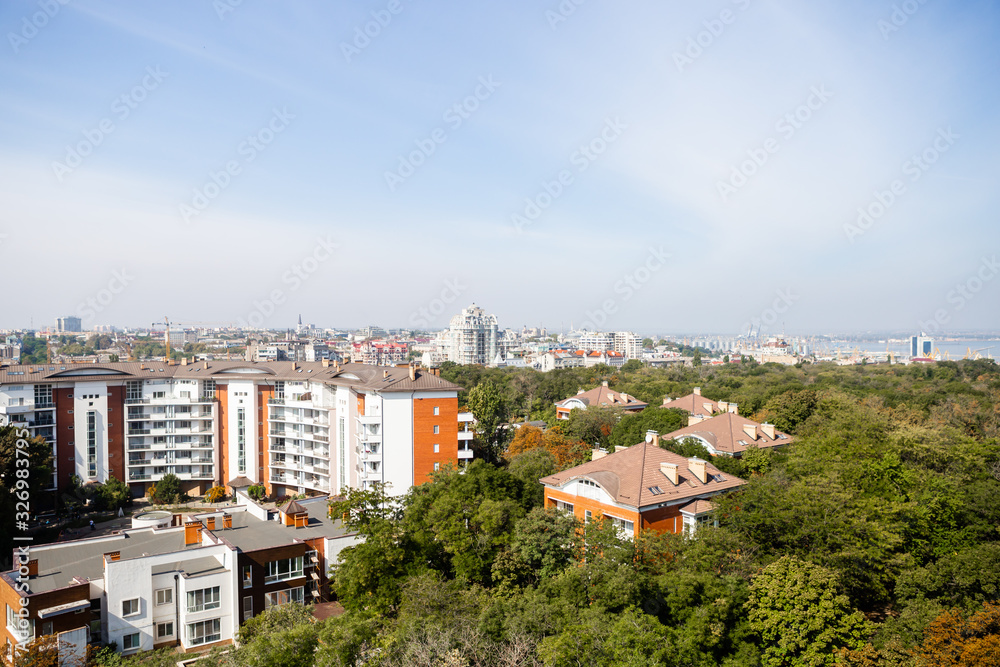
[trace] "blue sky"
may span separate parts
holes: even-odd
[[[942,330],[996,329],[1000,283],[991,257],[1000,249],[998,210],[998,8],[990,2],[785,2],[748,0],[689,3],[584,1],[445,4],[420,0],[338,3],[184,2],[3,2],[0,68],[0,264],[8,287],[0,327],[46,326],[60,314],[83,314],[86,324],[147,325],[155,319],[293,325],[298,315],[321,326],[408,326],[424,318],[432,329],[472,301],[497,314],[502,326],[591,324],[642,331],[738,332],[757,317],[768,331],[909,330],[932,321]],[[880,215],[859,227],[859,207]]]

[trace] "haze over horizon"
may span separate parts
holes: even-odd
[[[988,2],[823,2],[807,6],[781,1],[741,0],[693,4],[572,2],[445,5],[394,0],[340,6],[224,0],[192,5],[48,0],[0,5],[4,37],[0,110],[0,260],[6,285],[24,292],[6,300],[0,328],[51,327],[58,315],[84,315],[84,325],[148,326],[152,321],[235,322],[259,318],[267,328],[293,327],[299,315],[316,325],[445,328],[450,317],[472,302],[497,315],[502,327],[592,325],[608,330],[742,332],[756,317],[765,333],[998,330],[998,93],[1000,9]]]

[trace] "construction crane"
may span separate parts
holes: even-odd
[[[169,334],[171,322],[166,315],[163,322],[165,326],[165,338],[164,342],[166,355],[166,361],[169,365],[172,357],[172,351],[170,345]],[[220,325],[231,326],[235,323],[229,321],[225,322],[175,322],[173,324],[180,326],[203,325]],[[159,322],[153,322],[151,327],[159,326]]]

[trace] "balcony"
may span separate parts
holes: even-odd
[[[458,449],[458,460],[470,460],[474,458],[472,449]]]
[[[380,425],[382,421],[382,414],[375,414],[369,415],[365,415],[358,415],[357,420],[360,424],[365,425]]]
[[[215,402],[215,398],[202,396],[197,397],[163,396],[165,397],[129,398],[125,401],[126,405],[165,405],[173,403],[178,404],[211,404]]]
[[[474,434],[471,430],[469,431],[464,431],[460,430],[458,433],[458,441],[470,441],[474,439]]]

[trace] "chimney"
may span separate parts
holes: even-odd
[[[676,486],[679,482],[678,473],[678,465],[674,463],[662,462],[660,464],[660,469],[664,476],[671,481],[672,484]]]
[[[32,560],[28,561],[27,566],[28,570],[27,575],[30,579],[38,576],[38,562],[37,558]]]
[[[581,388],[582,389],[578,389],[577,395],[580,395],[585,393],[585,390]]]
[[[232,515],[228,514],[223,514],[223,529],[228,530],[232,529]]]
[[[771,439],[775,439],[775,429],[774,425],[765,422],[760,425],[761,430],[767,437]]]
[[[181,365],[184,366],[188,365],[188,362],[187,357],[182,357],[181,360]]]
[[[327,368],[330,366],[328,358],[324,358],[322,359],[321,360],[321,365],[323,368]]]
[[[106,561],[112,562],[119,561],[121,557],[120,555],[120,551],[115,551],[113,552],[109,552],[104,554]]]
[[[738,404],[734,403],[730,403],[728,406],[728,412],[732,413],[733,414],[738,415]]]
[[[753,424],[744,424],[743,429],[746,435],[756,442],[757,439],[756,426]]]
[[[410,365],[409,368],[409,378],[412,382],[416,380],[416,368],[414,365]]]
[[[688,460],[688,469],[703,483],[707,483],[707,478],[706,463],[704,460],[697,458],[692,458]]]
[[[704,417],[697,415],[689,415],[688,420],[688,427],[704,421]]]
[[[615,448],[615,453],[628,449],[628,447],[624,446],[616,445]]]
[[[603,449],[593,448],[592,451],[592,461],[602,458],[608,454]]]
[[[215,530],[216,526],[216,518],[214,517],[209,517],[207,520],[207,529],[210,530]]]
[[[609,385],[607,380],[606,380],[602,382],[602,386],[604,387],[608,387]]]
[[[293,361],[292,363],[291,370],[295,371],[298,370],[297,362]]]
[[[646,442],[650,443],[656,446],[659,446],[659,435],[658,431],[650,429],[646,433]]]
[[[185,523],[185,546],[195,545],[201,543],[201,533],[202,525],[200,521],[194,521]]]
[[[383,379],[384,379],[388,378],[389,374],[389,372],[388,370],[384,370],[383,373]]]
[[[209,367],[208,361],[207,360],[203,362],[203,368],[207,370]]]
[[[694,395],[701,396],[701,387],[694,387],[693,391]]]
[[[140,366],[140,370],[145,370],[145,366],[144,363],[141,363]]]
[[[728,403],[723,401],[719,401],[718,403],[718,407],[719,411],[724,413],[728,411]]]

